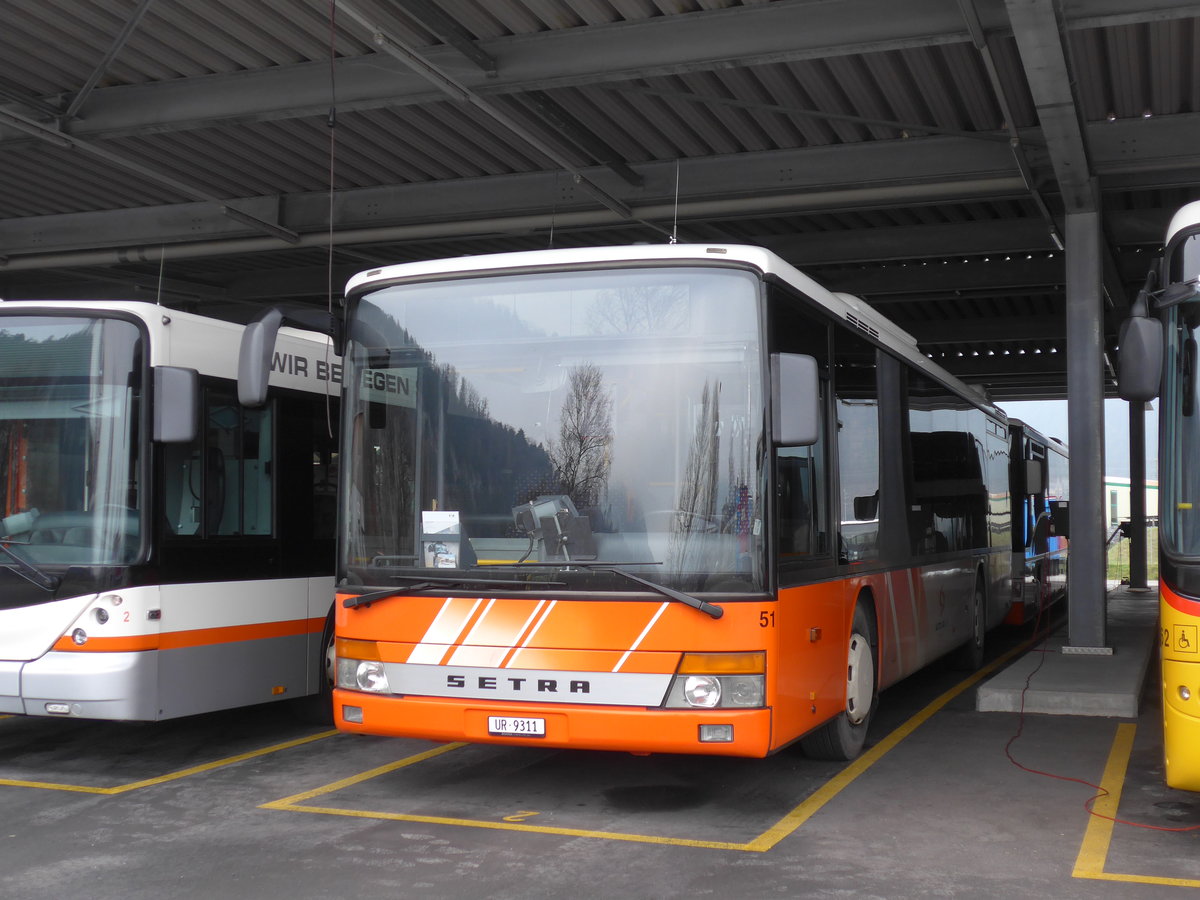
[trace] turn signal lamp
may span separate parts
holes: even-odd
[[[761,674],[765,672],[765,652],[730,653],[684,653],[677,670],[679,674]]]
[[[760,651],[736,653],[684,653],[663,705],[667,708],[715,709],[726,708],[757,708],[765,705],[765,653]]]

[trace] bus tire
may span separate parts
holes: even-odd
[[[333,712],[332,693],[335,675],[334,642],[334,621],[332,611],[328,617],[322,635],[317,663],[319,667],[317,692],[291,701],[291,708],[296,718],[308,724],[329,725],[333,723]]]
[[[971,622],[971,635],[966,643],[953,652],[950,665],[955,669],[963,671],[976,671],[983,665],[984,659],[987,626],[986,615],[986,598],[981,580],[977,579],[972,599]]]
[[[861,753],[877,700],[876,681],[876,656],[873,622],[863,603],[856,607],[847,649],[847,676],[845,708],[834,718],[801,739],[801,748],[809,758],[830,760],[852,760]]]

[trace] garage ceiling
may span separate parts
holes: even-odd
[[[1120,320],[1160,245],[1171,211],[1200,196],[1200,4],[1165,0],[513,0],[4,0],[0,33],[0,297],[136,297],[244,321],[264,302],[284,299],[324,305],[353,272],[384,263],[505,250],[654,241],[748,242],[772,248],[831,288],[859,294],[915,335],[926,353],[999,399],[1065,397],[1064,214],[1097,209],[1104,232],[1105,347],[1111,354]]]

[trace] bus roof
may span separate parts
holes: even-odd
[[[244,326],[215,318],[168,308],[151,302],[118,300],[0,300],[0,316],[21,313],[117,313],[140,320],[149,334],[149,361],[152,366],[168,365],[194,369],[201,374],[228,379],[237,379],[240,342]],[[281,328],[277,345],[278,364],[269,377],[272,385],[314,392],[325,392],[325,378],[319,377],[318,371],[328,377],[341,362],[332,352],[330,338],[294,328]]]
[[[890,320],[876,312],[861,297],[829,290],[768,249],[749,245],[721,244],[643,244],[512,252],[421,261],[376,268],[354,275],[345,288],[346,297],[357,296],[374,289],[409,282],[498,275],[510,272],[548,271],[611,266],[629,263],[640,265],[708,265],[748,268],[795,287],[839,319],[878,340],[880,344],[998,418],[1005,419],[1003,411],[993,405],[981,389],[962,382],[920,352],[915,338]]]
[[[1022,420],[1010,417],[1009,424],[1011,429],[1019,429],[1028,437],[1032,438],[1042,445],[1064,457],[1069,457],[1069,452],[1067,447],[1059,438],[1049,437]]]
[[[1173,216],[1169,224],[1164,242],[1169,243],[1179,234],[1185,230],[1190,229],[1194,230],[1200,223],[1200,200],[1183,205]]]

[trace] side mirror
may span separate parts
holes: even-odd
[[[1162,323],[1157,319],[1137,315],[1129,317],[1122,325],[1119,334],[1118,369],[1118,393],[1121,398],[1128,401],[1149,402],[1159,395],[1163,352],[1163,336]]]
[[[1025,480],[1024,491],[1026,495],[1041,494],[1045,488],[1045,469],[1041,460],[1025,460]]]
[[[238,387],[238,399],[243,407],[258,408],[266,404],[271,361],[278,332],[283,320],[283,315],[278,309],[270,308],[257,320],[248,324],[243,332],[239,352]]]
[[[335,355],[341,357],[344,352],[344,334],[341,320],[322,310],[316,309],[270,307],[258,319],[245,327],[239,350],[238,393],[240,405],[250,408],[262,407],[267,401],[268,383],[276,340],[280,327],[285,324],[326,335],[331,338]]]
[[[818,369],[815,358],[807,355],[779,353],[771,355],[770,363],[772,387],[772,436],[775,443],[782,446],[807,446],[816,443],[820,437],[820,395]]]
[[[195,369],[166,366],[159,366],[154,369],[153,424],[153,440],[164,443],[189,443],[195,440],[198,433],[199,407],[198,373]]]

